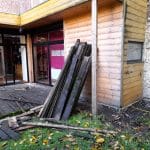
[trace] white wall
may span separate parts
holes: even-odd
[[[147,23],[146,38],[145,42],[144,57],[143,55],[144,63],[144,80],[143,78],[144,82],[143,80],[144,84],[143,93],[143,97],[150,100],[150,25],[150,21],[148,21],[149,23]]]
[[[21,46],[20,50],[21,52],[22,68],[23,81],[27,81],[26,82],[28,81],[27,68],[27,63],[26,50],[25,46]]]
[[[22,67],[22,71],[23,81],[27,82],[28,81],[28,77],[27,66],[27,61],[26,48],[25,46],[21,46],[20,50],[21,54]],[[21,43],[25,43],[25,36],[22,36],[20,37]]]
[[[31,0],[31,7],[34,7],[48,0]]]

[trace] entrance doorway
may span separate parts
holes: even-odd
[[[59,29],[55,30],[53,28],[53,31],[51,31],[44,33],[38,34],[33,36],[33,45],[34,63],[34,70],[35,82],[49,85],[53,85],[58,78],[59,75],[64,65],[64,47],[63,30]]]
[[[4,79],[5,75],[5,70],[4,57],[4,53],[3,48],[4,47],[0,46],[0,85],[4,83],[5,81],[5,77]]]
[[[49,77],[50,73],[49,66],[49,58],[48,60],[49,52],[47,44],[45,47],[45,45],[43,46],[35,46],[34,49],[34,55],[35,71],[35,78],[36,82],[45,84],[49,84]]]
[[[6,45],[8,46],[4,46],[4,51],[5,67],[5,72],[6,84],[10,84],[13,83],[15,84],[17,82],[22,81],[23,77],[22,79],[22,67],[21,56],[21,52],[19,50],[19,46],[15,45]]]
[[[3,35],[2,41],[0,44],[1,44],[0,49],[0,85],[9,84],[13,84],[23,82],[25,81],[26,82],[28,81],[27,72],[27,64],[26,51],[25,36],[16,35],[4,34]]]

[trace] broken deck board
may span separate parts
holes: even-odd
[[[17,85],[1,86],[0,87],[0,117],[6,116],[13,113],[18,112],[22,112],[23,110],[25,111],[38,106],[41,105],[43,105],[48,94],[51,89],[51,87],[47,86],[40,85],[36,84],[15,84]],[[24,89],[25,90],[22,90],[20,89]]]
[[[79,98],[80,94],[82,90],[83,85],[85,81],[89,68],[89,67],[91,63],[91,58],[89,57],[85,57],[82,63],[79,73],[73,86],[73,90],[72,91],[69,99],[64,110],[64,112],[61,119],[63,120],[67,120],[69,117],[73,108],[74,104],[76,104],[76,102]]]

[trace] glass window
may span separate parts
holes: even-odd
[[[2,43],[2,35],[0,33],[0,43]]]
[[[21,35],[20,38],[20,43],[22,44],[26,44],[26,37],[23,35]]]
[[[4,34],[4,43],[11,44],[20,44],[20,38],[13,35],[10,35]]]
[[[4,44],[7,40],[7,43],[12,44],[26,44],[25,35],[16,35],[4,34]]]
[[[35,34],[33,41],[34,43],[38,43],[47,42],[48,40],[48,33],[44,33],[36,35]]]
[[[64,39],[63,36],[63,30],[58,30],[56,31],[52,31],[49,33],[49,37],[50,39],[48,40],[53,41],[62,41]]]
[[[57,80],[62,69],[64,65],[64,44],[52,44],[54,45],[50,45],[50,58],[51,62],[49,63],[51,63],[50,68],[51,66],[51,76],[52,82]]]
[[[5,71],[4,70],[4,55],[3,48],[4,47],[0,46],[0,76],[4,76]]]
[[[127,61],[130,61],[128,62],[133,61],[142,61],[142,57],[143,43],[141,42],[128,42],[127,57]]]

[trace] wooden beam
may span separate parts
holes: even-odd
[[[19,15],[9,14],[4,13],[0,13],[0,24],[6,25],[19,26],[20,26],[21,22],[20,16]]]
[[[28,63],[28,67],[29,81],[30,83],[34,82],[34,77],[33,64],[33,59],[32,46],[32,42],[31,37],[28,33],[27,38],[27,53]]]
[[[97,57],[97,33],[98,17],[97,11],[98,7],[98,1],[96,0],[92,0],[92,21],[91,19],[92,23],[92,112],[95,116],[97,113],[97,94],[96,90],[97,92],[96,79],[96,73]]]

